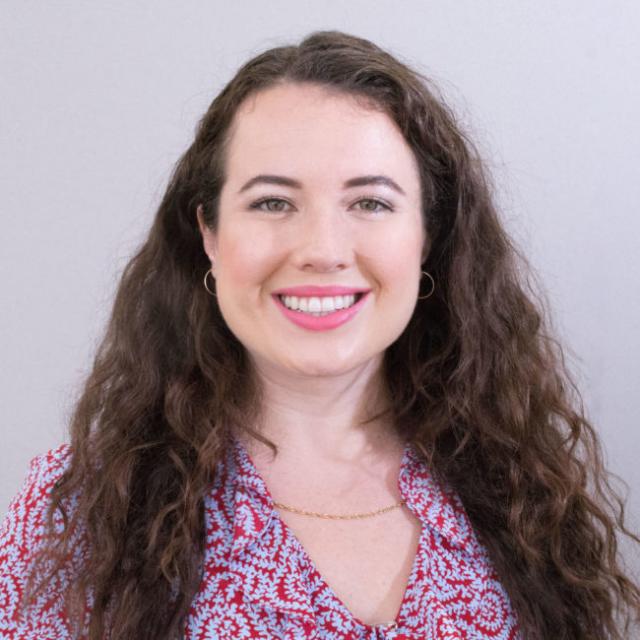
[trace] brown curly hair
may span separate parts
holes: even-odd
[[[533,290],[531,273],[498,219],[490,184],[479,155],[430,81],[369,41],[336,31],[310,33],[299,45],[273,48],[247,62],[214,100],[197,127],[195,139],[176,166],[146,241],[124,269],[107,330],[70,422],[72,459],[54,489],[49,514],[49,539],[28,586],[32,596],[67,563],[72,546],[83,542],[84,558],[66,595],[69,619],[92,640],[109,635],[120,640],[181,638],[191,603],[199,587],[204,548],[204,501],[217,465],[229,445],[230,425],[245,429],[265,443],[257,428],[262,390],[243,347],[227,327],[215,302],[201,285],[209,265],[195,215],[202,204],[206,225],[216,230],[219,196],[225,177],[225,150],[234,113],[249,95],[280,82],[315,83],[364,100],[382,109],[399,127],[419,162],[424,220],[432,245],[425,265],[439,284],[433,296],[419,301],[405,331],[384,353],[383,371],[392,404],[386,412],[400,434],[422,453],[430,468],[456,490],[509,595],[527,640],[627,638],[640,613],[640,588],[625,573],[618,549],[620,532],[637,544],[640,539],[624,526],[624,502],[612,488],[597,435],[588,421],[557,341],[551,336],[543,298]],[[63,530],[55,530],[56,513],[64,518]],[[93,594],[90,612],[83,610],[88,593]]]

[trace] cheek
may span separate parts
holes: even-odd
[[[385,288],[392,286],[396,289],[399,282],[409,286],[414,280],[418,282],[420,270],[423,236],[417,228],[412,226],[408,228],[390,229],[383,235],[377,238],[375,245],[370,247],[370,257],[378,272]]]
[[[219,277],[221,285],[236,288],[236,295],[248,288],[256,287],[256,296],[259,287],[277,267],[281,263],[283,249],[280,244],[274,241],[265,234],[245,227],[242,231],[230,230],[220,235],[219,250]]]

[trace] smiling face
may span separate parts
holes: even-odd
[[[394,122],[382,112],[366,108],[351,98],[312,84],[285,84],[254,94],[241,105],[234,118],[225,162],[225,181],[220,196],[217,232],[204,226],[200,210],[198,216],[206,252],[211,259],[218,305],[228,326],[249,353],[258,369],[269,367],[283,373],[316,376],[338,375],[362,366],[377,366],[385,349],[403,332],[413,312],[418,294],[425,237],[421,213],[421,193],[418,169],[413,153]],[[334,307],[357,302],[351,309],[331,312],[331,303],[337,291],[297,290],[297,300],[280,298],[275,292],[296,287],[345,287],[356,292],[353,297],[334,300]],[[283,303],[299,307],[304,310],[288,310]],[[379,176],[373,183],[363,178]]]

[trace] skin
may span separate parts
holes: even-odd
[[[313,84],[284,84],[252,95],[242,104],[235,115],[227,152],[226,179],[221,192],[217,232],[204,225],[200,209],[197,214],[205,251],[211,260],[218,302],[225,321],[249,353],[265,388],[264,423],[260,429],[282,449],[282,457],[308,462],[314,470],[322,460],[325,476],[328,463],[344,468],[366,456],[392,452],[397,463],[399,446],[387,424],[358,425],[359,420],[385,399],[377,378],[384,350],[403,332],[415,307],[427,241],[422,223],[420,182],[416,159],[395,123],[385,113],[367,107],[350,97]],[[366,286],[372,290],[365,305],[355,318],[334,330],[318,332],[302,329],[283,316],[270,294],[278,288],[305,284]],[[392,178],[404,194],[380,184],[344,189],[345,180],[364,175],[384,175]],[[241,193],[241,187],[258,174],[274,174],[296,179],[302,188],[260,183]],[[251,205],[266,197],[279,198],[255,208]],[[393,207],[391,211],[370,201],[374,197]],[[338,485],[351,475],[343,471],[337,478]]]

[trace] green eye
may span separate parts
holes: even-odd
[[[281,198],[273,197],[265,197],[251,204],[249,208],[253,209],[268,212],[276,213],[286,211],[285,207],[291,203]],[[354,204],[359,205],[365,204],[361,208],[362,211],[377,213],[384,211],[393,211],[393,208],[385,202],[376,198],[362,198]]]
[[[250,205],[250,208],[270,212],[281,212],[284,210],[281,205],[285,205],[289,204],[287,201],[279,198],[267,197],[269,198],[264,198]],[[275,203],[278,205],[275,209],[269,206],[265,209],[262,205],[269,203]]]
[[[382,210],[386,210],[391,211],[393,210],[388,204],[378,199],[374,198],[366,198],[358,201],[356,204],[366,203],[371,206],[365,206],[362,210],[373,212],[378,212]],[[383,207],[381,209],[377,207]]]

